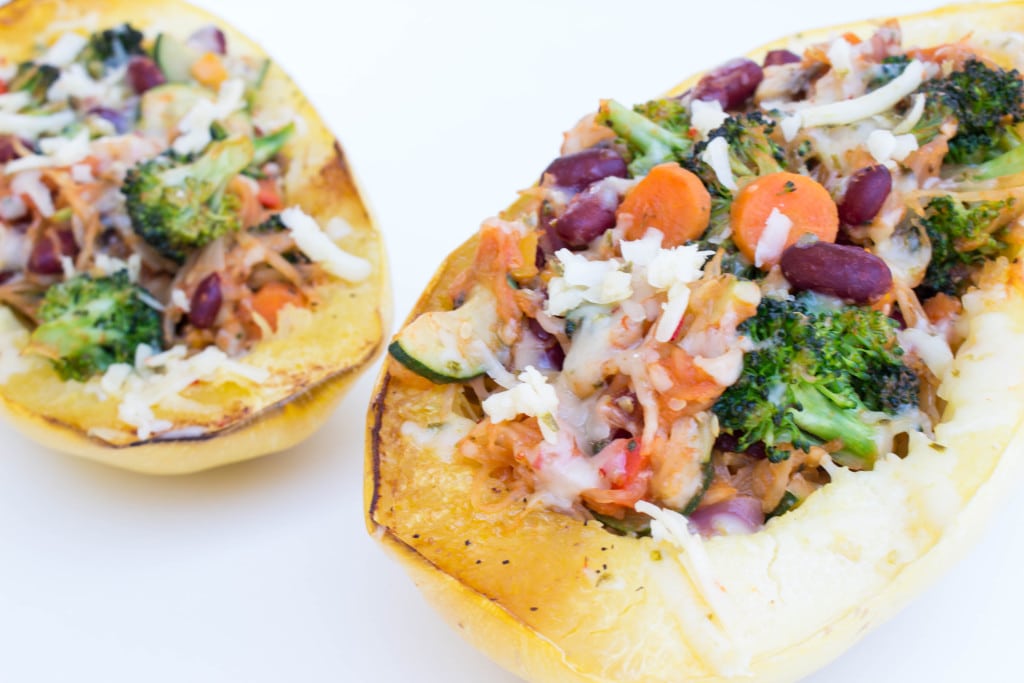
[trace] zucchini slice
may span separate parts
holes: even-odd
[[[499,324],[496,299],[488,289],[476,288],[462,306],[452,310],[431,312],[420,316],[399,333],[389,347],[389,353],[406,368],[438,384],[465,381],[484,374],[489,362],[502,346],[497,335]]]
[[[194,51],[174,37],[161,32],[157,37],[153,48],[154,60],[168,81],[174,83],[186,83],[192,80],[191,68],[198,56]]]

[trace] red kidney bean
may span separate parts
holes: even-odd
[[[554,228],[559,237],[563,239],[568,246],[578,248],[585,248],[590,241],[601,235],[607,230],[615,226],[616,217],[614,208],[609,208],[599,194],[584,193],[576,196],[570,202],[565,212],[554,223]]]
[[[37,238],[30,253],[27,265],[28,270],[35,273],[51,275],[63,273],[63,269],[60,258],[62,256],[73,258],[77,255],[79,250],[74,238],[73,233],[69,230],[58,230],[58,231],[44,233]]]
[[[750,496],[740,495],[729,499],[700,507],[689,516],[691,528],[696,529],[703,537],[709,537],[724,533],[753,533],[763,526],[765,519],[760,500]]]
[[[205,329],[212,327],[215,322],[222,304],[222,292],[219,273],[211,273],[200,282],[192,296],[190,305],[189,320],[196,328]]]
[[[545,330],[537,320],[533,318],[528,318],[528,327],[530,332],[540,341],[546,343],[550,340],[555,339],[554,335]]]
[[[751,97],[763,78],[763,69],[752,60],[745,58],[736,58],[718,67],[702,78],[695,87],[693,93],[694,98],[707,101],[717,100],[725,110],[735,109]]]
[[[552,177],[556,186],[579,192],[592,183],[607,177],[627,177],[627,165],[619,153],[614,150],[606,148],[592,148],[560,157],[551,162],[543,173]]]
[[[888,316],[895,321],[897,325],[898,329],[902,330],[907,328],[906,322],[901,311],[898,306],[893,306]]]
[[[141,94],[153,88],[166,83],[166,77],[154,60],[146,56],[136,55],[129,60],[127,75],[128,81],[135,93]]]
[[[556,337],[547,331],[534,318],[529,318],[528,327],[531,334],[536,337],[545,350],[539,361],[538,369],[560,371],[563,366],[565,355],[563,350]]]
[[[0,136],[0,163],[6,164],[6,163],[20,157],[14,145],[14,137],[9,135]]]
[[[762,62],[765,67],[799,62],[803,59],[798,55],[786,49],[776,49],[768,52]]]
[[[862,168],[856,171],[848,182],[846,193],[838,205],[839,217],[844,224],[853,226],[867,224],[875,218],[891,191],[892,183],[891,173],[887,167],[879,164]]]
[[[193,32],[186,41],[188,45],[201,52],[212,52],[222,55],[226,54],[226,38],[222,30],[213,25],[207,25]]]
[[[547,256],[566,246],[564,242],[557,233],[554,226],[555,214],[549,202],[543,201],[538,211],[538,226],[541,230],[538,242],[535,264],[540,271],[546,265]]]
[[[886,293],[892,287],[892,275],[886,263],[880,258],[856,246],[834,244],[820,241],[807,244],[797,243],[784,250],[780,259],[781,271],[795,290],[809,290],[860,303],[866,303]]]

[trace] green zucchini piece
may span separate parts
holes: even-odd
[[[176,131],[181,120],[194,106],[199,100],[204,99],[212,101],[214,97],[213,93],[199,86],[179,83],[169,83],[147,90],[140,99],[138,131],[151,136],[170,136],[171,131]]]
[[[154,60],[168,81],[172,83],[186,83],[192,80],[191,68],[199,56],[190,48],[172,36],[161,32],[156,39],[153,51]]]
[[[497,336],[499,324],[496,299],[489,290],[477,287],[461,307],[447,311],[435,311],[422,314],[400,332],[389,347],[389,354],[410,370],[438,384],[465,381],[484,374],[489,360],[494,357],[502,346]]]

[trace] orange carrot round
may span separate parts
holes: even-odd
[[[252,298],[252,309],[266,320],[271,327],[276,330],[277,326],[277,315],[279,310],[289,303],[300,308],[304,303],[304,298],[293,286],[277,281],[271,281],[261,287]]]
[[[744,187],[735,197],[730,214],[733,240],[738,248],[747,258],[756,263],[757,248],[772,212],[776,210],[792,222],[782,248],[790,246],[806,234],[812,234],[822,241],[835,242],[839,223],[837,207],[829,192],[821,184],[806,176],[788,172],[777,172],[760,177]],[[759,265],[765,269],[777,263],[782,249],[777,253],[765,255]]]
[[[217,89],[230,75],[222,59],[218,54],[211,52],[207,52],[194,62],[191,67],[191,73],[196,80],[203,85],[212,88]]]
[[[699,237],[709,225],[711,205],[710,195],[698,176],[674,163],[666,163],[654,167],[627,195],[617,211],[617,219],[627,213],[632,219],[625,231],[625,238],[629,240],[640,239],[649,228],[656,228],[664,234],[663,247],[677,246]]]

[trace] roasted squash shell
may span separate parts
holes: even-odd
[[[412,375],[390,357],[384,364],[368,419],[365,497],[367,529],[401,562],[428,599],[464,637],[510,671],[532,682],[641,683],[747,681],[760,683],[794,681],[828,663],[921,592],[966,550],[996,505],[1019,481],[1024,458],[1024,358],[1016,349],[1024,335],[1024,272],[1019,261],[992,276],[965,298],[966,338],[939,393],[949,402],[933,441],[914,433],[907,457],[882,459],[872,472],[839,471],[797,510],[771,521],[760,532],[679,543],[612,535],[595,522],[586,523],[549,510],[516,506],[492,515],[470,504],[473,466],[453,457],[460,388],[433,384]],[[1024,4],[956,6],[900,19],[905,45],[928,45],[958,39],[973,30],[976,40],[1024,30]],[[475,238],[457,250],[438,271],[409,318],[442,307],[447,286],[472,262]],[[866,22],[803,33],[791,42],[814,42],[849,31],[868,36],[876,25]],[[789,38],[766,45],[749,55],[757,61],[770,49],[791,46]],[[696,82],[696,76],[674,90],[679,93]]]
[[[372,275],[356,285],[338,279],[317,289],[321,302],[314,315],[299,318],[286,330],[256,344],[243,362],[269,371],[269,379],[257,385],[228,383],[190,387],[182,393],[188,401],[172,408],[157,410],[161,418],[173,422],[172,436],[141,440],[128,430],[111,437],[118,409],[116,399],[100,400],[82,390],[83,384],[62,381],[47,363],[9,377],[0,386],[0,404],[15,428],[48,447],[126,469],[153,474],[176,474],[193,472],[286,449],[311,435],[330,416],[334,407],[361,372],[377,357],[390,326],[390,288],[383,244],[343,151],[322,119],[288,76],[276,64],[271,64],[252,110],[296,116],[304,123],[281,152],[287,159],[284,200],[287,206],[299,205],[322,224],[341,216],[354,230],[340,242],[344,249],[371,262]],[[218,18],[185,3],[118,0],[16,0],[0,10],[0,42],[8,59],[29,59],[37,42],[59,27],[60,32],[78,27],[88,31],[129,21],[134,27],[184,36],[205,25],[214,24],[225,32],[232,53],[263,57],[260,47]],[[96,438],[96,430],[103,430],[104,439]]]

